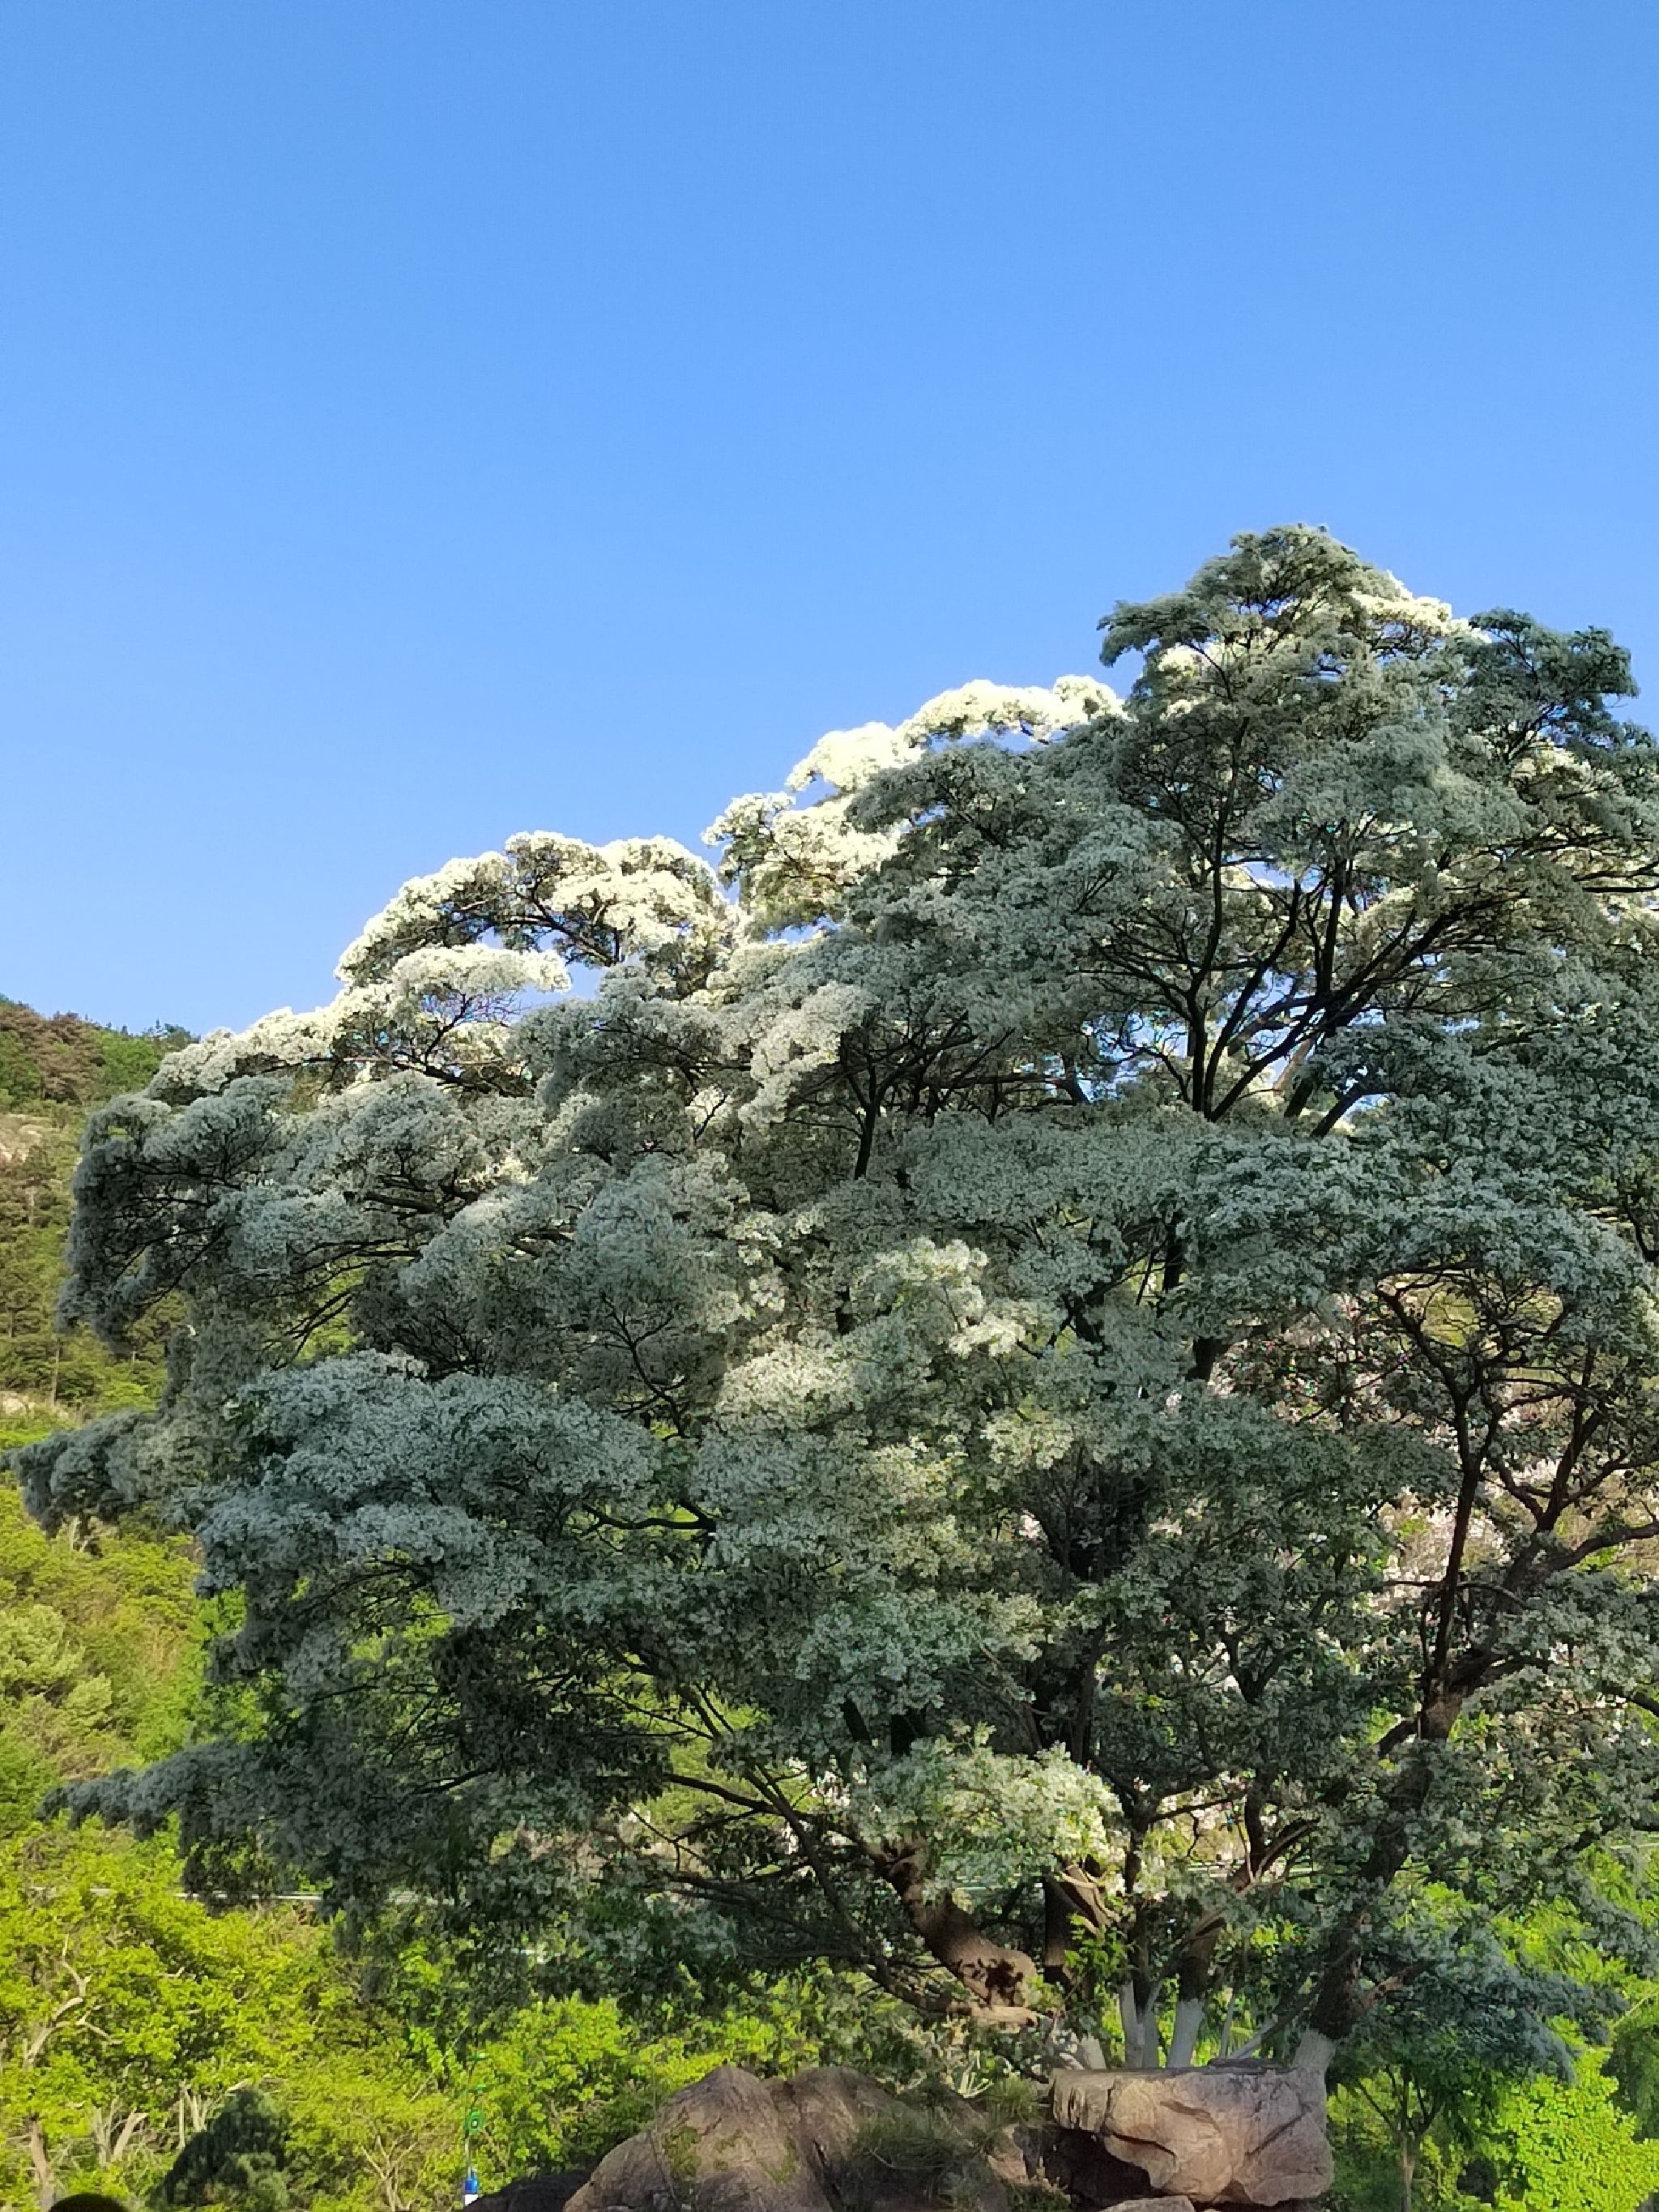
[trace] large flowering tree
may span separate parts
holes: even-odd
[[[226,1733],[82,1800],[145,1823],[177,1813],[198,1850],[248,1836],[353,1905],[399,1893],[499,1913],[536,1894],[549,1942],[854,1965],[915,2003],[1015,2023],[1060,2009],[1145,2063],[1253,2042],[1317,2063],[1414,1989],[1493,1986],[1495,1930],[1548,1894],[1561,1923],[1611,1942],[1659,1794],[1656,1261],[1659,1248],[1659,753],[1606,703],[1630,689],[1626,659],[1601,631],[1560,635],[1510,612],[1459,621],[1313,529],[1243,538],[1178,593],[1109,617],[1103,659],[1139,660],[1127,698],[1091,678],[948,692],[908,721],[826,737],[779,793],[739,799],[714,827],[716,866],[660,838],[598,848],[540,833],[408,884],[343,957],[334,1003],[191,1045],[94,1121],[80,1175],[70,1308],[114,1339],[168,1300],[180,1314],[165,1405],[33,1447],[25,1473],[41,1515],[163,1507],[194,1528],[209,1587],[238,1601],[218,1661]]]

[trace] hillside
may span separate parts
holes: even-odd
[[[73,1526],[49,1537],[27,1518],[10,1479],[0,1483],[0,2203],[46,2204],[77,2181],[149,2197],[226,2100],[246,2124],[249,2084],[264,2100],[228,2158],[196,2155],[166,2201],[358,2211],[451,2202],[459,2148],[453,2108],[395,2024],[374,2014],[323,1933],[294,1905],[226,1912],[185,1893],[174,1846],[42,1817],[42,1800],[56,1784],[162,1755],[185,1740],[198,1696],[206,1626],[186,1539],[161,1529]],[[132,1034],[0,1000],[0,1446],[19,1443],[58,1424],[148,1400],[161,1381],[158,1343],[114,1356],[79,1329],[61,1337],[54,1328],[75,1158],[87,1111],[149,1078],[180,1033]]]
[[[103,1027],[69,1013],[46,1017],[13,1000],[0,999],[0,1443],[15,1443],[61,1411],[77,1415],[144,1399],[159,1380],[158,1346],[141,1345],[125,1360],[113,1359],[82,1331],[60,1338],[53,1324],[70,1206],[70,1179],[86,1112],[121,1091],[142,1087],[185,1031],[162,1029],[142,1035]]]

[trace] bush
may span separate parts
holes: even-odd
[[[250,2087],[234,2090],[203,2128],[189,2138],[161,2184],[161,2197],[167,2206],[198,2206],[230,2200],[247,2212],[286,2212],[291,2200],[283,2171],[288,2163],[288,2126],[283,2114],[264,2092]]]

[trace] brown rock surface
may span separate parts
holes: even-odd
[[[628,2212],[831,2212],[830,2202],[806,2162],[766,2085],[740,2068],[724,2065],[665,2101],[649,2128],[628,2139],[602,2160],[586,2185],[570,2199],[567,2212],[608,2212],[608,2208],[626,2207]]]
[[[612,2149],[570,2199],[563,2212],[937,2212],[947,2190],[956,2212],[1012,2212],[1012,2194],[1042,2179],[1040,2148],[1025,2130],[1007,2129],[989,2136],[970,2106],[954,2098],[913,2106],[851,2069],[811,2069],[788,2081],[765,2083],[738,2067],[721,2067],[665,2101],[650,2126]]]
[[[919,2191],[915,2174],[873,2159],[861,2150],[860,2138],[868,2125],[901,2110],[901,2100],[876,2082],[848,2068],[809,2069],[791,2079],[766,2085],[781,2121],[797,2146],[808,2169],[832,2206],[850,2199],[860,2212],[914,2212]]]
[[[1058,2126],[1094,2136],[1109,2156],[1139,2168],[1154,2190],[1168,2198],[1183,2195],[1198,2203],[1279,2207],[1322,2195],[1334,2178],[1322,2082],[1316,2075],[1262,2066],[1214,2067],[1186,2069],[1061,2072],[1054,2076],[1054,2115]]]
[[[890,2093],[869,2078],[847,2068],[808,2069],[791,2079],[765,2085],[780,2121],[796,2142],[820,2185],[833,2188],[836,2177],[854,2158],[860,2133],[869,2122],[893,2110],[899,2101]]]

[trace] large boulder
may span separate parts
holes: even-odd
[[[934,2212],[946,2189],[958,2212],[1012,2212],[1010,2185],[1024,2186],[1028,2166],[1011,2138],[990,2141],[960,2099],[913,2108],[871,2080],[845,2068],[811,2069],[787,2081],[764,2082],[738,2067],[722,2066],[666,2100],[649,2127],[613,2148],[571,2198],[564,2212]]]
[[[648,2128],[629,2138],[606,2155],[566,2209],[568,2212],[832,2212],[829,2199],[789,2129],[768,2086],[743,2069],[727,2064],[666,2100]]]
[[[1139,2169],[1153,2191],[1166,2199],[1184,2195],[1195,2204],[1281,2207],[1320,2197],[1331,2185],[1333,2172],[1322,2079],[1315,2074],[1257,2065],[1159,2070],[1120,2069],[1060,2072],[1053,2078],[1053,2111],[1057,2127],[1091,2136],[1110,2159]]]
[[[971,2139],[968,2108],[959,2099],[935,2104],[920,2112],[871,2079],[847,2068],[817,2068],[767,2085],[776,2111],[813,2178],[836,2212],[914,2212],[945,2167],[951,2168],[961,2212],[1008,2212],[1005,2191],[991,2163],[981,2157]]]

